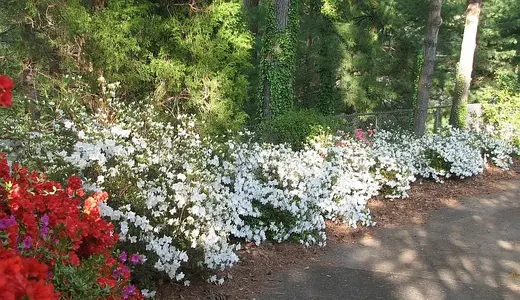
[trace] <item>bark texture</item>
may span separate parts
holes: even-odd
[[[416,135],[421,136],[425,133],[426,126],[426,122],[430,91],[432,83],[432,79],[436,56],[437,40],[440,26],[442,22],[441,14],[442,0],[430,0],[430,10],[424,44],[424,60],[418,86],[418,90],[417,103],[414,115],[414,131]]]
[[[289,12],[290,2],[290,0],[275,0],[275,6],[276,22],[276,26],[279,31],[283,31],[287,28]]]
[[[462,128],[466,127],[467,103],[473,68],[474,54],[475,54],[477,33],[478,29],[479,17],[482,6],[482,0],[469,0],[466,15],[466,19],[462,44],[459,63],[458,67],[454,93],[450,116],[450,124],[455,127]]]

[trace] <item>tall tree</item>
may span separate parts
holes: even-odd
[[[476,40],[479,20],[482,4],[482,0],[469,0],[466,15],[466,19],[462,44],[455,85],[450,117],[450,124],[455,127],[462,128],[466,126],[467,103],[473,68],[473,63],[476,46]]]
[[[262,84],[263,116],[268,118],[273,115],[278,115],[288,110],[293,106],[294,90],[294,76],[297,48],[297,37],[299,26],[299,0],[271,0],[267,2],[267,13],[261,52],[260,73]]]
[[[414,131],[416,135],[420,136],[425,133],[426,125],[427,112],[429,100],[430,89],[432,85],[432,78],[434,69],[436,54],[437,42],[439,29],[442,22],[441,14],[442,0],[430,0],[430,10],[424,42],[424,58],[421,75],[420,74],[418,89],[417,103],[414,115]]]

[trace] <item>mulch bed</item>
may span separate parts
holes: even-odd
[[[362,237],[382,227],[394,227],[409,224],[421,224],[425,222],[433,211],[446,207],[455,207],[460,204],[457,199],[470,196],[488,194],[500,191],[502,181],[514,179],[520,180],[520,165],[516,162],[511,171],[504,171],[494,168],[490,168],[483,174],[472,178],[447,180],[443,185],[428,180],[418,181],[413,184],[409,194],[409,198],[390,201],[386,199],[371,199],[368,204],[377,226],[369,228],[352,229],[344,225],[327,222],[327,228],[328,244],[349,243],[354,243]],[[283,271],[287,266],[308,264],[317,259],[327,250],[327,246],[323,248],[315,247],[306,248],[300,245],[287,243],[281,244],[264,243],[259,247],[249,244],[240,253],[241,261],[231,268],[220,273],[226,280],[222,286],[210,284],[200,279],[194,279],[188,288],[176,283],[159,283],[157,299],[206,299],[210,300],[245,299],[248,295],[260,293],[270,281],[276,280],[276,274]]]

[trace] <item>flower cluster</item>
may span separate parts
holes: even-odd
[[[0,75],[0,107],[11,107],[12,105],[12,89],[14,88],[14,84],[13,80],[5,75]]]
[[[328,135],[318,136],[309,141],[309,147],[304,151],[318,151],[322,159],[319,163],[323,168],[324,178],[322,185],[323,192],[326,196],[318,201],[322,210],[322,214],[328,219],[334,220],[339,219],[350,224],[353,228],[359,223],[365,226],[371,225],[370,213],[366,207],[368,200],[379,193],[379,185],[372,173],[372,169],[376,162],[370,152],[370,148],[366,140],[361,142],[346,135],[341,134],[336,136]]]
[[[231,266],[239,260],[236,251],[244,241],[259,243],[269,239],[278,242],[290,240],[307,245],[325,245],[325,219],[345,222],[352,226],[369,226],[373,224],[366,204],[371,197],[381,194],[389,198],[406,197],[411,184],[417,177],[432,178],[439,181],[450,176],[466,177],[483,172],[486,160],[501,167],[507,167],[510,162],[510,148],[504,143],[483,134],[454,130],[418,138],[406,133],[380,131],[376,133],[358,131],[354,137],[343,134],[313,136],[302,150],[294,151],[286,145],[276,145],[254,142],[248,133],[222,142],[199,136],[193,118],[180,116],[170,122],[164,122],[152,106],[131,107],[113,102],[114,113],[109,116],[101,114],[77,123],[62,119],[60,124],[55,124],[54,131],[70,138],[53,144],[43,142],[44,134],[31,139],[31,144],[39,145],[37,151],[21,147],[10,156],[29,162],[39,159],[49,164],[50,175],[81,174],[86,183],[82,187],[87,191],[107,191],[112,195],[108,202],[93,200],[82,206],[113,221],[122,247],[147,254],[146,266],[165,273],[174,280],[185,280],[184,267],[219,269]],[[65,191],[74,197],[84,197],[76,179]],[[211,275],[210,281],[222,282]]]
[[[401,170],[394,174],[401,174],[400,178],[409,177],[409,181],[413,181],[413,177],[431,178],[439,182],[446,178],[454,176],[460,178],[469,177],[482,173],[486,166],[486,160],[499,168],[507,169],[512,162],[513,149],[511,145],[495,138],[489,134],[449,128],[440,133],[426,135],[421,138],[417,138],[410,133],[400,133],[385,131],[380,131],[374,135],[372,151],[379,160],[389,158],[397,164]],[[399,186],[406,187],[406,179]]]
[[[512,143],[509,143],[495,137],[491,134],[486,132],[480,132],[478,133],[474,133],[471,140],[474,146],[479,148],[481,153],[484,157],[486,163],[490,163],[500,168],[507,170],[509,169],[509,167],[513,162],[511,155],[517,151]]]
[[[198,265],[210,268],[221,268],[233,265],[238,259],[235,250],[241,248],[237,238],[258,243],[268,239],[280,242],[291,239],[306,245],[325,243],[325,218],[342,220],[353,225],[371,225],[370,215],[365,203],[377,192],[377,184],[370,174],[371,158],[366,155],[367,146],[351,139],[322,151],[312,147],[296,152],[284,145],[272,145],[234,140],[218,143],[200,137],[194,130],[194,122],[189,118],[180,116],[177,125],[150,120],[151,110],[141,111],[149,117],[137,114],[135,109],[128,115],[122,107],[121,112],[126,121],[104,127],[94,124],[80,128],[69,120],[65,122],[68,129],[79,137],[71,149],[61,151],[53,160],[62,161],[66,169],[72,168],[89,179],[89,188],[94,190],[107,189],[114,195],[108,204],[101,203],[101,213],[117,224],[120,240],[147,253],[149,265],[177,280],[183,280],[182,265]],[[116,194],[120,189],[126,192],[120,196]],[[135,128],[147,128],[145,132]]]
[[[375,130],[373,129],[369,129],[366,131],[360,128],[354,130],[354,137],[358,140],[365,143],[369,143],[371,137],[375,134]]]
[[[59,299],[59,294],[54,290],[54,286],[48,282],[48,269],[47,265],[40,263],[37,259],[22,257],[14,251],[2,249],[0,252],[0,299],[22,299],[27,296],[30,299]]]
[[[44,175],[28,171],[15,163],[11,169],[4,154],[0,154],[0,242],[0,257],[11,263],[7,266],[0,265],[0,286],[4,285],[0,290],[5,293],[11,293],[18,300],[22,296],[37,299],[57,299],[60,293],[62,297],[91,296],[107,298],[142,299],[138,291],[124,293],[130,286],[130,269],[112,257],[118,239],[112,224],[108,223],[100,216],[98,204],[105,201],[108,197],[107,193],[102,192],[86,197],[82,187],[81,179],[72,176],[68,181],[67,188],[56,182],[46,180]]]

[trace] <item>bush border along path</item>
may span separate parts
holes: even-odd
[[[353,229],[341,224],[327,223],[328,246],[323,248],[316,247],[304,248],[296,244],[263,244],[259,247],[252,246],[240,252],[241,261],[234,267],[221,274],[231,279],[225,281],[223,285],[219,286],[201,281],[192,283],[191,287],[184,287],[179,284],[171,284],[165,283],[159,288],[158,295],[160,299],[244,299],[266,292],[266,286],[275,284],[279,280],[278,275],[289,268],[307,268],[329,252],[331,247],[343,244],[357,243],[363,238],[371,236],[381,228],[401,227],[410,224],[421,224],[428,220],[432,213],[441,208],[455,208],[460,205],[459,199],[471,196],[492,194],[500,191],[502,187],[501,183],[508,180],[520,180],[520,165],[516,162],[510,171],[506,171],[496,168],[489,168],[483,174],[467,179],[453,179],[440,184],[430,181],[417,182],[413,184],[409,194],[409,198],[390,201],[374,198],[369,201],[369,207],[377,224],[373,227]]]

